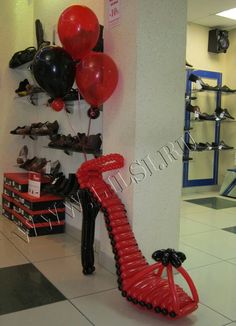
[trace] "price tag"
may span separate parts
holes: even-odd
[[[122,0],[108,0],[108,19],[109,23],[113,25],[115,23],[113,22],[118,23],[120,19],[120,1]]]
[[[40,197],[41,181],[41,174],[39,173],[33,172],[29,172],[29,176],[28,193],[30,195],[38,198]]]

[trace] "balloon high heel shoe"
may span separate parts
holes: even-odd
[[[83,163],[77,172],[77,177],[80,184],[80,188],[89,193],[93,201],[97,203],[104,214],[107,230],[110,238],[116,264],[118,280],[118,287],[122,294],[128,301],[145,309],[154,311],[170,318],[180,318],[196,310],[198,306],[198,294],[193,282],[188,274],[182,266],[182,263],[186,258],[183,253],[171,249],[155,251],[152,256],[156,263],[149,265],[139,248],[129,223],[124,206],[112,187],[105,182],[102,177],[102,173],[111,170],[121,168],[124,164],[124,160],[122,156],[118,154],[110,154]],[[190,289],[191,295],[186,293],[181,287],[175,284],[173,273],[173,267],[179,272],[186,281]],[[166,277],[162,276],[164,271],[166,271]]]

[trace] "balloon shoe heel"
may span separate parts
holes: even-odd
[[[120,168],[124,166],[124,158],[117,153],[99,157],[99,158],[84,162],[76,173],[81,191],[87,191],[104,214],[106,226],[111,243],[115,261],[118,279],[118,287],[122,294],[129,302],[162,315],[166,316],[171,319],[185,316],[197,309],[199,301],[197,291],[192,280],[182,266],[182,262],[186,259],[185,255],[172,249],[163,250],[159,250],[153,253],[152,258],[158,262],[149,265],[139,248],[129,223],[124,206],[119,198],[112,188],[102,179],[102,173],[111,170]],[[175,284],[173,274],[173,267],[181,274],[188,284],[191,294],[191,296],[184,291],[181,287]],[[165,269],[167,273],[167,277],[161,277]]]

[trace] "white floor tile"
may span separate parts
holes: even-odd
[[[231,263],[236,265],[236,258],[232,259],[227,260],[227,262]]]
[[[197,212],[191,211],[193,212],[183,213],[181,216],[184,218],[190,219],[190,220],[207,225],[212,227],[219,228],[223,228],[232,226],[236,226],[236,214],[228,213],[228,209],[214,210],[216,209],[205,209],[205,210],[201,212]]]
[[[10,238],[9,238],[20,251],[32,262],[42,261],[55,258],[75,255],[80,252],[80,243],[68,235],[66,234],[60,234],[34,237],[30,237],[30,242],[28,243],[24,241],[16,235],[12,234]]]
[[[186,194],[182,195],[182,199],[185,200],[199,198],[216,197],[220,196],[219,195],[219,192],[213,191],[215,192],[211,191],[208,191],[210,192],[196,192],[188,194]]]
[[[200,214],[205,212],[209,212],[213,210],[210,208],[205,207],[197,204],[187,203],[188,204],[181,205],[181,207],[180,211],[181,217],[185,217],[187,215],[192,213],[196,213]]]
[[[235,307],[236,297],[236,265],[223,261],[218,263],[192,270],[191,271],[191,276],[198,290],[200,301],[201,303],[206,305],[210,308],[220,313],[226,317],[232,320],[236,320],[236,311]],[[178,277],[176,282],[182,285],[183,279]]]
[[[87,326],[92,325],[72,304],[67,301],[60,302],[35,308],[13,313],[0,316],[0,322],[1,326],[17,326],[21,325],[28,326],[66,326],[64,325],[73,326]]]
[[[96,265],[96,270],[93,275],[83,275],[82,270],[81,262],[79,256],[72,256],[43,262],[35,263],[35,265],[56,287],[68,298],[73,298],[93,293],[110,289],[117,287],[116,277],[114,275],[107,271],[97,264]]]
[[[196,222],[186,218],[181,218],[180,223],[180,235],[188,235],[205,232],[207,231],[216,230],[216,228],[208,225]]]
[[[236,207],[233,207],[225,209],[225,212],[229,214],[234,214],[235,216],[236,212]]]
[[[10,241],[5,238],[1,238],[3,239],[0,239],[0,268],[18,265],[23,264],[25,264],[29,262],[10,242]]]
[[[236,257],[236,235],[232,233],[221,230],[213,231],[201,233],[196,234],[188,236],[181,236],[181,242],[192,247],[203,251],[204,252],[214,256],[221,259],[228,259]]]
[[[184,243],[180,243],[179,250],[183,252],[185,254],[187,258],[184,262],[183,264],[184,268],[188,270],[191,269],[200,267],[219,262],[221,260],[217,258],[198,250],[183,244]]]
[[[184,326],[221,326],[231,321],[202,305],[199,305],[199,309],[187,317],[175,321],[166,319],[165,317],[158,315],[153,312],[142,310],[126,301],[120,294],[119,290],[112,290],[106,292],[75,299],[71,300],[78,308],[85,315],[97,326],[103,326],[107,325],[118,326],[122,325],[127,326],[144,326],[142,325],[155,326],[175,325]]]
[[[4,236],[9,237],[12,235],[12,231],[16,230],[17,228],[15,224],[11,221],[6,218],[7,217],[0,216],[0,231]]]

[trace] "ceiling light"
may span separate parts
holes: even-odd
[[[236,20],[236,8],[234,8],[224,11],[221,12],[216,14],[216,15],[220,16],[234,20]]]

